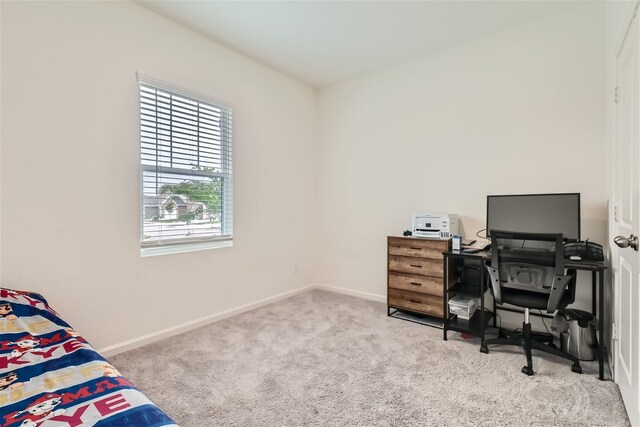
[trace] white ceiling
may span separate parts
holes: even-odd
[[[561,12],[586,3],[581,1],[303,1],[222,1],[138,0],[139,4],[203,34],[220,43],[313,87],[320,87],[391,66],[422,56],[436,50],[462,43]]]

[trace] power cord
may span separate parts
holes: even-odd
[[[479,230],[476,234],[477,237],[482,239],[489,240],[491,240],[487,237],[486,236],[486,230],[487,230],[486,228],[484,229]],[[480,235],[481,231],[482,232],[485,231],[485,235],[483,236]]]
[[[497,319],[499,320],[498,325],[496,328],[498,330],[495,332],[491,331],[491,332],[485,330],[485,334],[488,335],[494,335],[497,337],[501,336],[500,335],[501,323],[501,317],[499,314],[495,313],[494,313]]]
[[[538,309],[540,316],[541,314],[541,319],[546,330],[549,335],[552,335],[547,326],[545,320],[544,316],[540,309]]]

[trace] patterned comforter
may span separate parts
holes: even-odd
[[[128,381],[50,308],[46,300],[38,294],[0,288],[0,426],[37,427],[114,426],[175,426],[174,422]]]

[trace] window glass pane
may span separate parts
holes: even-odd
[[[223,190],[224,181],[222,177],[208,176],[197,176],[174,173],[159,173],[143,171],[143,242],[155,242],[188,238],[200,238],[222,236]]]

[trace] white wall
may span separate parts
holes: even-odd
[[[130,2],[2,2],[2,87],[1,172],[2,286],[43,292],[58,311],[97,347],[108,346],[311,284],[312,233],[308,223],[314,219],[315,177],[313,158],[315,139],[316,95],[313,90]],[[139,133],[136,71],[231,103],[235,108],[235,243],[232,248],[144,258],[139,256]],[[293,262],[298,260],[300,272],[293,274]]]
[[[582,196],[582,237],[605,243],[607,210],[605,193],[604,130],[604,49],[603,10],[600,5],[591,5],[432,54],[417,60],[326,88],[320,92],[319,115],[319,156],[321,220],[318,277],[320,283],[382,295],[386,293],[386,235],[399,235],[410,226],[411,213],[450,212],[461,216],[465,234],[471,236],[484,227],[487,194],[563,192],[580,192]],[[590,307],[590,287],[584,287],[578,298],[583,307]],[[583,274],[580,280],[590,280],[590,275]]]
[[[2,59],[2,54],[1,56],[2,48],[2,33],[0,30],[0,101],[2,98],[2,65],[1,67]],[[2,207],[1,184],[0,186],[0,279],[2,274],[1,265],[1,251],[2,243],[1,222],[1,215]],[[1,139],[2,131],[2,121],[1,104],[0,107],[0,179],[1,177],[1,154],[2,146],[1,142],[2,138]],[[2,8],[0,5],[0,27],[1,29],[2,15]]]

